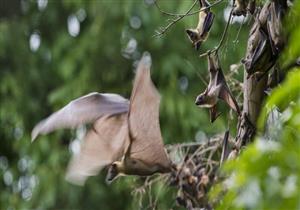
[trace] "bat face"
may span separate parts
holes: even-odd
[[[186,29],[186,32],[188,37],[193,44],[193,45],[198,41],[200,40],[200,36],[198,31],[195,29]]]
[[[119,177],[122,173],[123,175],[124,167],[124,166],[122,162],[120,161],[116,161],[112,163],[108,168],[105,180],[107,184],[108,183],[109,184]]]
[[[115,162],[111,164],[108,169],[106,177],[106,183],[110,184],[113,181],[119,176],[122,170],[121,168],[122,168],[121,164],[123,163],[120,162]]]
[[[217,99],[218,101],[217,95],[214,95],[210,96],[206,93],[208,92],[204,92],[197,96],[196,101],[195,99],[195,103],[198,107],[207,108],[211,108],[217,104]]]
[[[246,2],[245,0],[235,0],[234,10],[233,10],[232,14],[236,16],[242,16],[240,15],[246,16],[247,12],[246,7],[247,7]]]
[[[256,0],[250,0],[248,4],[247,10],[248,10],[251,15],[253,15],[255,11],[256,7]]]

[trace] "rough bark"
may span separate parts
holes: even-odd
[[[247,73],[245,70],[244,76],[243,91],[244,89],[243,108],[243,113],[240,120],[238,127],[238,134],[236,140],[236,146],[239,151],[241,146],[246,145],[254,137],[255,133],[255,126],[260,112],[265,95],[265,91],[267,83],[267,76],[263,77],[259,82],[254,75],[247,79]]]

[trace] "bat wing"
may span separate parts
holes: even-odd
[[[221,155],[220,164],[222,164],[227,158],[229,154],[229,149],[230,149],[228,144],[229,136],[229,130],[227,130],[224,135],[222,146],[222,151]]]
[[[69,182],[80,185],[83,185],[85,181],[89,176],[93,176],[97,175],[102,168],[110,164],[115,161],[120,160],[124,153],[129,143],[128,133],[127,118],[127,113],[117,115],[106,115],[97,120],[94,124],[92,129],[90,129],[85,137],[80,150],[79,154],[73,155],[68,167],[66,178]]]
[[[219,97],[220,98],[225,101],[228,105],[240,115],[240,110],[238,105],[229,88],[227,84],[224,76],[221,69],[219,69],[218,78],[218,84],[222,83],[222,88],[220,88]]]
[[[222,87],[217,89],[219,89],[219,93],[218,97],[225,101],[229,106],[239,114],[240,114],[240,110],[238,105],[230,90],[228,86],[221,68],[219,65],[219,60],[216,52],[213,56],[210,61],[211,63],[212,61],[211,67],[213,64],[213,76],[216,78],[213,78],[213,81],[214,87],[220,87],[220,86]]]
[[[264,53],[265,53],[267,45],[267,36],[264,32],[263,30],[259,30],[261,40],[260,38],[257,46],[257,47],[254,52],[251,63],[251,68],[254,68],[255,64],[258,63],[259,59],[261,59],[262,58]]]
[[[217,110],[217,106],[215,104],[213,107],[209,109],[210,117],[210,122],[212,123],[219,117],[221,113],[220,114]]]
[[[32,141],[40,134],[46,134],[51,132],[57,129],[66,128],[74,128],[82,124],[89,123],[93,122],[100,117],[106,114],[117,114],[127,112],[129,108],[129,104],[128,100],[119,95],[115,94],[102,94],[94,92],[79,98],[72,101],[64,107],[51,115],[47,118],[38,123],[34,128],[32,132]]]
[[[214,14],[211,12],[207,12],[207,14],[204,21],[203,25],[202,32],[200,35],[201,37],[205,37],[205,35],[209,33],[210,30],[213,23],[214,18]]]
[[[208,57],[208,67],[210,78],[207,90],[208,90],[209,93],[211,90],[212,89],[217,85],[217,77],[218,69],[217,71],[218,66],[216,65],[219,65],[215,62],[219,62],[217,60],[217,55],[213,54],[209,54]]]
[[[149,58],[144,55],[138,66],[135,78],[130,102],[130,106],[128,118],[129,126],[129,132],[131,144],[129,148],[129,156],[132,158],[138,159],[151,166],[157,165],[166,168],[170,168],[170,161],[165,150],[161,134],[159,120],[159,114],[160,96],[157,90],[151,80],[150,73],[150,65]]]

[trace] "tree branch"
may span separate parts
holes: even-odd
[[[154,33],[154,37],[161,36],[167,31],[176,23],[183,19],[184,17],[192,15],[197,14],[200,12],[210,8],[222,2],[224,0],[219,0],[210,5],[206,7],[204,7],[196,11],[192,12],[191,11],[194,7],[196,4],[198,0],[195,0],[191,7],[184,13],[183,14],[179,14],[167,12],[162,10],[159,5],[158,6],[157,0],[155,0],[155,4],[157,8],[162,14],[175,17],[177,18],[173,19],[172,19],[170,23],[166,26],[162,28],[160,29],[162,30],[157,30],[155,34]]]

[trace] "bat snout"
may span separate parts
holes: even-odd
[[[192,29],[187,29],[185,30],[190,40],[193,42],[197,41],[198,37],[198,33],[196,32]]]
[[[106,177],[106,181],[109,185],[114,179],[116,179],[119,173],[119,171],[116,163],[113,163],[108,169],[108,171]]]
[[[195,101],[195,103],[198,107],[199,106],[204,104],[204,99],[203,95],[199,95],[199,97],[198,95]]]

